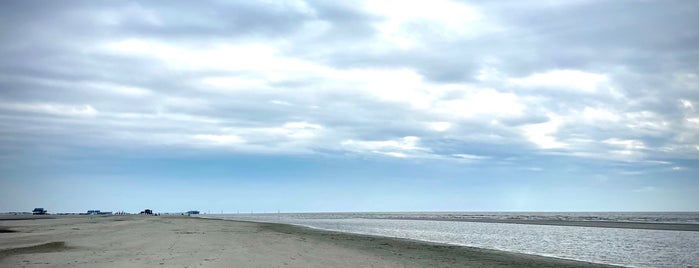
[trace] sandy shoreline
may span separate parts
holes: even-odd
[[[490,250],[427,243],[398,239],[323,231],[291,225],[245,222],[179,217],[125,216],[96,217],[84,216],[58,216],[53,218],[0,220],[0,257],[0,267],[238,267],[605,267],[595,264]]]

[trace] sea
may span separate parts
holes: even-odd
[[[479,222],[471,222],[467,220],[510,220],[565,221],[639,222],[654,224],[699,224],[699,212],[496,212],[410,212],[374,213],[267,213],[205,214],[199,216],[209,218],[290,224],[325,230],[400,238],[545,256],[566,259],[631,267],[699,267],[699,231],[681,231],[545,225]]]

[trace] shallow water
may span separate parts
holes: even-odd
[[[699,224],[699,212],[406,212],[346,212],[344,213],[305,213],[255,214],[228,214],[242,217],[255,216],[278,216],[295,219],[328,219],[332,218],[337,219],[357,218],[376,219],[411,219],[434,220],[490,219],[502,220],[552,220],[575,221],[600,221],[623,222],[667,223]]]
[[[609,264],[637,267],[699,267],[699,232],[588,227],[493,223],[427,220],[440,216],[440,213],[301,213],[299,214],[235,214],[201,215],[207,217],[293,224],[328,230],[403,238],[508,251]],[[615,215],[610,214],[605,216],[609,219],[642,218],[653,218],[657,222],[672,222],[676,215],[671,215],[670,220],[654,215]],[[541,217],[540,213],[496,213],[498,217]],[[415,214],[425,215],[425,220],[402,220],[398,218],[415,218]],[[442,217],[453,217],[453,213],[441,213]],[[568,215],[578,221],[577,215]]]

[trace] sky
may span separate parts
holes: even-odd
[[[623,1],[580,0],[562,1],[446,1],[302,1],[3,1],[0,10],[0,211],[28,211],[41,206],[52,212],[81,212],[89,209],[136,212],[149,207],[159,213],[198,210],[205,212],[434,211],[699,211],[699,2],[693,0]]]

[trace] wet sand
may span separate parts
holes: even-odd
[[[390,238],[323,231],[290,225],[216,220],[184,217],[126,216],[56,216],[52,218],[31,217],[23,219],[0,220],[0,252],[0,267],[243,267],[607,267],[602,265],[499,251],[445,245]]]

